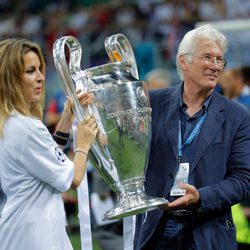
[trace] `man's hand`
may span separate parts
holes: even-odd
[[[167,210],[174,210],[183,208],[196,206],[199,204],[200,198],[198,190],[193,186],[188,184],[180,184],[180,188],[186,190],[186,194],[179,198],[174,201],[167,204],[161,205],[160,207]]]

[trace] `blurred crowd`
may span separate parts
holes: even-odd
[[[104,42],[105,38],[116,33],[121,33],[125,34],[133,46],[136,56],[139,70],[140,78],[143,79],[147,72],[161,64],[174,68],[176,50],[180,40],[186,32],[194,27],[197,22],[239,19],[244,19],[250,17],[250,2],[246,0],[224,0],[220,1],[212,0],[140,0],[136,1],[126,0],[74,0],[70,1],[64,0],[26,0],[22,1],[12,0],[0,0],[0,39],[8,37],[25,37],[39,43],[43,50],[46,58],[48,70],[47,75],[47,99],[49,100],[58,87],[58,79],[55,73],[55,69],[52,56],[53,44],[57,38],[67,35],[71,35],[78,38],[83,48],[83,57],[82,64],[83,68],[99,65],[103,63],[108,59],[104,47]]]
[[[212,0],[140,0],[136,1],[128,0],[54,0],[26,0],[22,1],[12,0],[0,0],[0,39],[12,37],[26,37],[39,44],[42,48],[46,59],[47,67],[47,104],[60,86],[58,78],[56,74],[52,56],[53,44],[57,38],[67,35],[71,35],[78,38],[82,46],[83,52],[82,67],[85,68],[102,64],[107,61],[107,55],[104,48],[104,42],[105,38],[116,33],[121,33],[125,34],[131,43],[136,56],[140,77],[140,79],[144,79],[145,75],[154,67],[165,66],[169,67],[170,73],[174,75],[176,50],[180,40],[186,32],[194,27],[197,22],[208,21],[243,19],[250,17],[250,2],[246,0],[224,0],[220,1]],[[175,74],[172,78],[175,84],[179,79]]]
[[[87,67],[102,63],[105,58],[103,43],[105,38],[112,34],[118,33],[123,33],[128,37],[134,48],[138,48],[137,53],[140,61],[145,61],[145,50],[149,55],[150,49],[155,50],[151,43],[146,42],[154,42],[160,50],[160,55],[163,60],[170,60],[175,56],[176,48],[179,41],[188,30],[192,29],[197,22],[206,21],[241,19],[250,17],[250,2],[246,0],[224,0],[220,1],[212,0],[140,0],[136,1],[120,0],[102,0],[97,1],[83,0],[74,0],[70,1],[64,0],[26,0],[22,1],[12,0],[0,0],[0,40],[6,37],[23,36],[39,43],[42,47],[47,59],[47,63],[50,62],[53,69],[53,62],[51,57],[53,45],[56,39],[65,35],[72,35],[78,38],[83,46],[84,58],[83,65]],[[144,66],[141,70],[143,74],[150,69],[150,65]],[[91,56],[87,55],[89,52]]]

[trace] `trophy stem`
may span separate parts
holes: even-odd
[[[139,177],[116,183],[112,187],[116,192],[118,196],[117,202],[115,203],[114,207],[107,211],[103,216],[102,220],[110,220],[115,219],[146,212],[146,211],[150,211],[158,208],[159,205],[169,203],[165,198],[158,198],[152,197],[146,194],[144,188],[144,177]]]

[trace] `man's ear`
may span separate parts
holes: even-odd
[[[184,55],[179,55],[179,63],[182,70],[183,71],[187,70],[186,69],[187,63],[188,63]]]

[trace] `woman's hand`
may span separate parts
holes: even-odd
[[[86,169],[86,165],[88,156],[88,152],[98,132],[97,124],[95,118],[92,116],[87,116],[84,120],[80,122],[77,128],[76,147],[76,149],[74,159],[74,179],[73,179],[71,187],[75,188],[79,186],[83,178]]]
[[[76,148],[79,149],[83,150],[87,152],[88,152],[91,146],[91,145],[96,137],[98,132],[98,127],[95,118],[92,116],[88,116],[81,122],[80,122],[77,128],[77,135]]]
[[[85,107],[92,103],[94,99],[94,95],[91,93],[86,92],[84,93],[80,91],[82,90],[78,90],[77,92],[77,96],[80,103],[83,107]]]
[[[73,110],[74,104],[72,98],[68,97],[65,103],[63,112],[60,120],[56,130],[58,130],[62,132],[68,133],[71,127],[75,117]],[[91,93],[84,93],[80,91],[82,90],[77,90],[77,97],[81,105],[85,107],[93,102],[94,98],[94,95]]]

